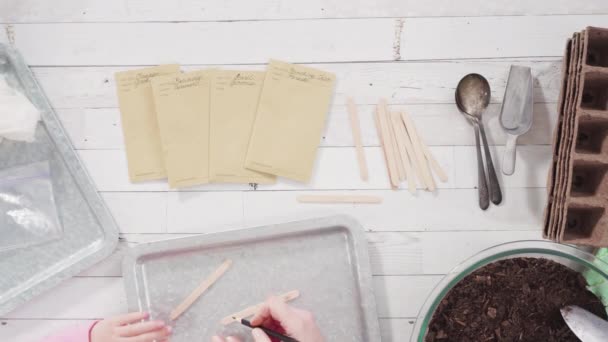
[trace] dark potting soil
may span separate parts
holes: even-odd
[[[499,261],[485,266],[462,279],[444,298],[433,315],[425,341],[429,342],[464,341],[532,341],[536,342],[567,341],[580,341],[569,329],[561,316],[560,309],[567,305],[577,305],[605,319],[606,312],[599,299],[585,288],[586,282],[580,274],[554,261],[540,258],[515,258]]]

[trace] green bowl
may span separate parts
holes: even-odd
[[[547,241],[518,241],[499,245],[483,250],[460,264],[448,273],[433,290],[424,303],[419,313],[410,341],[424,342],[429,325],[435,311],[441,301],[452,288],[467,275],[488,264],[504,259],[524,257],[546,258],[558,262],[576,271],[584,274],[588,280],[593,278],[593,283],[589,284],[593,292],[601,299],[604,304],[608,303],[608,298],[603,298],[592,288],[595,286],[608,285],[608,264],[597,258],[593,255],[577,248]]]

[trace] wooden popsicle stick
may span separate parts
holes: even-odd
[[[414,186],[415,186],[417,178],[420,182],[424,189],[426,186],[419,166],[415,155],[415,151],[408,132],[405,126],[404,127],[405,134],[404,137],[403,142],[405,146],[406,152],[408,156],[412,170],[413,170],[412,175],[412,181],[414,181]],[[402,123],[403,125],[403,120]]]
[[[298,202],[303,203],[349,203],[372,204],[382,203],[382,198],[377,196],[361,195],[301,195],[297,197]]]
[[[265,303],[263,302],[246,308],[240,311],[227,316],[222,319],[221,322],[222,325],[227,325],[234,322],[240,322],[241,319],[249,317],[254,315],[263,307]],[[285,302],[292,301],[300,296],[300,292],[297,290],[293,290],[278,296],[281,299]]]
[[[436,187],[435,183],[431,174],[423,151],[421,147],[415,127],[413,123],[409,117],[406,112],[402,112],[401,116],[413,146],[416,159],[423,178],[422,178],[427,187],[430,191],[434,191]]]
[[[210,287],[230,268],[232,264],[232,260],[227,259],[209,276],[181,303],[174,309],[170,313],[169,317],[171,321],[175,320],[181,315]]]
[[[393,146],[390,141],[389,129],[387,125],[386,116],[386,101],[382,98],[377,106],[376,117],[377,123],[380,129],[382,145],[384,149],[386,157],[389,174],[390,181],[393,188],[397,188],[399,185],[399,177],[394,155],[396,151],[394,151]]]
[[[416,181],[415,174],[411,165],[410,160],[414,161],[413,160],[414,156],[408,156],[407,147],[406,141],[409,139],[402,120],[399,113],[391,113],[391,118],[393,122],[396,132],[397,141],[402,161],[406,170],[408,185],[409,192],[415,195],[416,191]]]
[[[381,128],[380,125],[378,117],[377,110],[373,115],[378,137],[381,147],[383,158],[384,156],[385,166],[387,171],[387,175],[392,188],[394,189],[395,187],[392,183],[391,178],[391,174],[390,172],[388,159],[386,149],[384,145]]]
[[[424,142],[420,134],[418,134],[416,126],[412,123],[412,127],[415,132],[417,137],[418,137],[418,141],[423,151],[426,158],[430,164],[434,171],[442,182],[444,183],[448,181],[448,177],[447,175],[441,166],[436,160],[428,147]],[[403,113],[408,117],[407,113]]]
[[[399,149],[397,144],[397,140],[396,136],[395,129],[393,122],[391,119],[391,114],[387,107],[385,111],[387,126],[388,124],[389,130],[390,140],[392,145],[395,152],[395,161],[397,168],[399,178],[399,182],[403,181],[407,178],[407,174],[402,160],[401,159],[401,154],[399,153]]]
[[[425,145],[423,141],[420,141],[421,146],[423,150],[424,154],[426,158],[429,162],[433,170],[437,175],[442,182],[444,183],[448,181],[448,177],[447,175],[441,166],[436,160],[432,154],[429,148]]]
[[[359,118],[356,106],[352,98],[348,97],[346,103],[349,114],[354,143],[355,144],[361,179],[364,181],[368,181],[368,170],[365,156],[363,148]]]

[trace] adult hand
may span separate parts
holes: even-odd
[[[324,340],[312,314],[307,311],[291,307],[278,297],[272,297],[267,300],[265,304],[251,320],[251,326],[262,326],[280,332],[301,342],[323,342]],[[255,342],[272,342],[273,340],[260,329],[253,329],[252,332]],[[234,337],[228,337],[226,340],[214,335],[212,342],[241,342]]]
[[[163,321],[141,321],[149,317],[147,313],[135,312],[103,320],[97,323],[93,328],[91,332],[91,342],[143,342],[166,341],[171,333],[171,327],[165,325]]]

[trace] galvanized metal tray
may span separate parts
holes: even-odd
[[[35,142],[31,143],[9,141],[5,139],[0,142],[0,169],[36,162],[45,161],[49,162],[54,195],[59,218],[63,228],[63,233],[59,238],[52,241],[24,248],[0,252],[0,315],[4,315],[26,301],[66,279],[82,271],[110,255],[118,243],[118,230],[115,223],[74,150],[57,117],[21,56],[14,49],[0,43],[0,76],[4,77],[8,84],[22,92],[41,111],[42,121],[38,124]]]
[[[221,318],[264,300],[271,294],[278,294],[297,289],[302,293],[292,304],[313,312],[327,341],[381,341],[372,284],[366,240],[361,226],[350,217],[333,217],[176,239],[138,245],[129,250],[123,262],[123,273],[130,310],[150,312],[151,318],[168,321],[169,313],[227,258],[233,261],[232,267],[180,317],[172,323],[173,331],[172,342],[208,341],[216,333],[225,335],[234,334],[246,341],[252,341],[249,329],[235,323],[225,327],[220,324]]]

